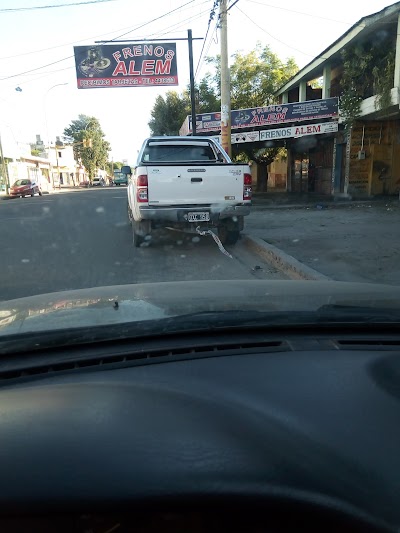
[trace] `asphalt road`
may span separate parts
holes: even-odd
[[[248,251],[240,241],[234,246],[227,247],[234,259],[222,255],[211,236],[195,237],[179,233],[166,231],[153,237],[148,247],[134,248],[132,241],[132,232],[126,216],[126,188],[105,188],[55,193],[40,197],[5,200],[0,200],[0,300],[5,300],[55,291],[132,283],[212,279],[282,279],[283,275]]]

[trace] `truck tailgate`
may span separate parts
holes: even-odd
[[[208,164],[155,166],[147,166],[148,180],[148,189],[149,205],[174,205],[235,204],[243,202],[243,185],[244,165],[215,164]]]

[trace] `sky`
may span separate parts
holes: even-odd
[[[143,140],[150,134],[148,126],[151,110],[158,95],[172,89],[181,92],[189,83],[189,71],[187,42],[177,40],[177,54],[179,87],[148,87],[77,89],[73,46],[92,45],[98,40],[181,38],[186,37],[188,28],[193,30],[193,37],[206,38],[202,57],[203,40],[194,41],[194,66],[197,71],[196,81],[200,80],[210,69],[203,59],[207,55],[213,57],[220,52],[219,31],[216,27],[217,16],[208,24],[215,0],[0,0],[0,133],[2,137],[10,136],[19,143],[34,142],[38,133],[45,142],[53,142],[80,113],[98,118],[107,139],[111,145],[110,159],[133,163]],[[254,49],[258,42],[268,46],[283,60],[293,56],[300,68],[304,66],[345,32],[362,17],[376,12],[393,3],[383,0],[372,0],[362,3],[339,0],[332,2],[317,0],[240,0],[229,10],[228,25],[228,55],[238,52],[246,53]]]

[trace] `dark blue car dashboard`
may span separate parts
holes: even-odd
[[[86,531],[107,531],[119,523],[117,531],[290,531],[288,509],[297,527],[304,512],[306,523],[312,530],[312,517],[322,519],[325,531],[338,531],[340,519],[354,530],[366,531],[368,525],[394,531],[400,527],[400,352],[380,350],[310,350],[248,353],[197,358],[147,365],[89,369],[3,382],[0,391],[0,530],[5,531]]]

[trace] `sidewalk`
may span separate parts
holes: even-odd
[[[283,251],[307,266],[335,280],[376,282],[400,285],[400,203],[397,197],[393,197],[361,201],[324,201],[314,197],[299,198],[299,196],[277,195],[273,193],[269,195],[255,195],[251,214],[245,220],[245,234],[259,238]]]

